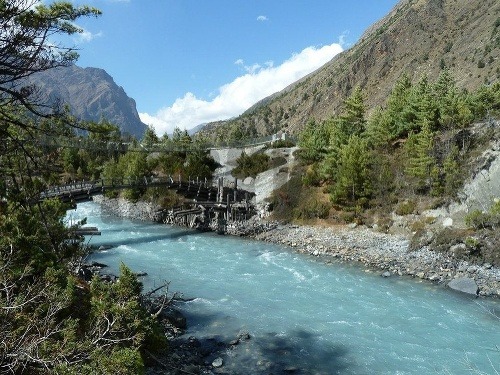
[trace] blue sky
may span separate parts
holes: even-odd
[[[153,127],[159,135],[172,131],[175,126],[188,129],[202,123],[237,116],[257,101],[283,88],[327,62],[342,50],[351,47],[369,26],[389,12],[397,4],[397,0],[135,0],[82,0],[84,4],[95,6],[103,11],[103,15],[96,19],[81,20],[79,24],[86,32],[73,41],[80,50],[79,66],[104,68],[136,103],[142,120]]]

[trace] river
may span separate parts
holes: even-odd
[[[165,281],[170,281],[170,291],[179,291],[190,301],[179,306],[188,319],[187,337],[216,338],[225,342],[233,340],[240,331],[248,331],[253,338],[224,353],[224,370],[236,374],[460,374],[481,373],[496,374],[500,369],[500,300],[475,298],[457,293],[443,287],[402,277],[381,278],[379,272],[368,272],[359,267],[339,263],[327,264],[315,258],[273,244],[123,219],[102,212],[99,205],[90,202],[79,204],[76,210],[68,212],[67,220],[71,222],[87,217],[87,225],[98,227],[103,234],[87,240],[94,245],[114,245],[114,248],[93,254],[91,259],[109,265],[109,273],[116,273],[121,261],[137,272],[148,272],[142,280],[147,290]]]

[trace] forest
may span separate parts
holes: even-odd
[[[444,68],[435,83],[424,76],[414,84],[405,74],[396,82],[384,106],[376,108],[368,115],[364,104],[363,91],[357,86],[345,101],[340,113],[321,123],[311,119],[299,136],[298,155],[302,162],[301,170],[288,186],[277,192],[273,203],[278,215],[296,219],[327,218],[335,211],[340,221],[363,221],[374,212],[398,210],[408,214],[416,210],[417,202],[424,201],[428,204],[436,206],[445,205],[455,198],[470,170],[472,161],[482,147],[488,143],[495,131],[493,119],[498,118],[500,109],[500,84],[485,85],[475,92],[469,92],[458,88],[450,71]],[[473,125],[479,122],[491,123],[490,129],[480,136],[474,134]]]

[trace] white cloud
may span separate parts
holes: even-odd
[[[257,21],[262,21],[260,22],[268,21],[268,20],[267,16],[261,15],[260,14],[257,18]]]
[[[78,40],[76,41],[81,43],[84,42],[89,42],[98,37],[100,37],[102,36],[102,32],[96,33],[95,34],[88,31],[84,29],[82,29],[82,32],[75,34],[75,39]]]
[[[182,129],[190,129],[200,124],[229,118],[239,115],[258,101],[274,93],[279,91],[325,64],[342,51],[342,47],[337,43],[321,47],[308,47],[276,67],[272,62],[266,62],[263,67],[256,63],[250,66],[245,66],[244,61],[240,59],[234,63],[241,66],[247,73],[220,87],[217,94],[213,100],[209,101],[197,98],[193,93],[189,92],[181,98],[176,99],[172,105],[161,109],[154,115],[143,113],[139,114],[142,121],[148,125],[152,125],[157,134],[171,133],[176,126]]]

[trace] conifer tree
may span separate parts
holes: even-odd
[[[362,91],[358,85],[344,102],[342,111],[339,116],[331,118],[326,124],[327,128],[330,129],[329,134],[329,144],[328,151],[320,168],[320,173],[324,178],[329,179],[335,175],[341,150],[349,141],[350,137],[354,135],[361,136],[366,131],[365,106]]]
[[[431,172],[436,163],[435,158],[431,155],[434,139],[434,134],[431,129],[429,121],[424,118],[422,126],[422,130],[418,133],[411,133],[405,146],[407,154],[407,163],[405,170],[407,174],[416,178],[417,189],[429,188],[431,181]]]
[[[359,199],[369,197],[371,190],[369,171],[369,153],[366,141],[357,135],[352,135],[344,146],[340,150],[338,164],[334,180],[335,180],[332,192],[332,200],[337,203],[356,203]]]
[[[443,162],[444,182],[444,193],[450,196],[456,195],[455,194],[462,184],[462,172],[459,167],[459,156],[460,154],[457,145],[453,146]]]
[[[344,102],[342,112],[338,118],[337,126],[338,126],[343,134],[347,135],[347,140],[352,135],[361,135],[365,130],[366,123],[365,114],[366,110],[362,91],[360,87],[357,85],[351,94]]]
[[[390,119],[389,128],[392,138],[396,138],[408,134],[411,129],[411,125],[415,120],[415,115],[410,109],[412,86],[411,81],[407,75],[403,74],[396,82],[392,90],[388,99],[387,106],[388,119]]]
[[[456,85],[456,83],[449,70],[445,69],[441,73],[433,87],[433,96],[436,103],[439,114],[439,118],[440,126],[446,129],[465,126],[473,120],[472,112],[467,101],[467,93],[459,91]]]
[[[159,143],[160,141],[154,130],[153,126],[148,126],[145,131],[141,144],[145,146],[146,147],[151,147],[154,145]]]
[[[391,133],[392,119],[388,111],[378,107],[370,118],[367,124],[366,134],[369,146],[376,149],[380,148],[384,148],[389,142],[392,137]]]
[[[323,160],[327,150],[330,136],[329,131],[329,127],[327,122],[323,122],[319,124],[313,119],[307,123],[305,128],[299,136],[299,141],[298,143],[301,149],[301,157],[308,162],[317,162]]]
[[[438,126],[438,116],[437,105],[432,93],[432,88],[428,81],[427,75],[422,77],[414,88],[412,95],[412,100],[415,110],[416,119],[415,120],[416,129],[420,130],[424,128],[425,123],[429,126],[432,131],[436,130]]]

